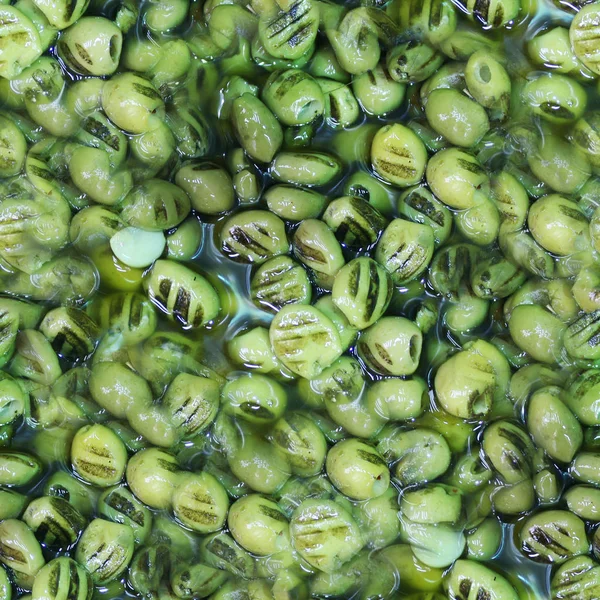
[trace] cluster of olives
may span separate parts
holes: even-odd
[[[580,0],[364,0],[344,4],[327,0],[149,0],[142,2],[19,0],[0,6],[0,600],[300,600],[332,598],[366,600],[592,600],[600,598],[600,118],[596,80],[600,77],[600,1]]]

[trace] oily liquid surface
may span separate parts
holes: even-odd
[[[257,308],[250,300],[250,287],[251,267],[233,262],[222,254],[215,243],[220,221],[203,224],[204,240],[194,262],[197,269],[206,274],[227,298],[222,311],[228,315],[208,331],[186,332],[201,340],[204,347],[204,364],[221,368],[227,361],[224,348],[225,342],[244,329],[256,325],[268,325],[272,316]],[[514,544],[515,523],[505,522],[502,549],[496,559],[487,565],[502,572],[516,585],[523,600],[544,600],[549,598],[550,567],[536,563],[525,557]],[[568,26],[572,16],[558,8],[548,0],[539,0],[538,10],[527,26],[519,25],[512,31],[486,32],[503,44],[507,57],[507,66],[511,74],[536,70],[528,62],[524,49],[524,41],[548,24]],[[343,146],[347,153],[356,157],[364,156],[364,137],[353,135],[369,122],[364,119],[345,132],[336,132],[323,126],[311,145],[311,149],[331,150],[332,142],[335,149]],[[419,299],[428,295],[428,290],[417,282],[412,282],[408,287],[398,291],[390,307],[389,313],[414,318]],[[44,438],[44,447],[48,447],[48,433],[35,431],[23,425],[12,440],[11,447],[36,451]],[[210,449],[208,442],[205,448],[191,446],[179,456],[182,468],[197,470],[201,468]],[[374,121],[380,125],[384,121],[403,121],[416,114],[411,98],[418,89],[414,86],[407,93],[407,100],[400,111]],[[368,172],[368,166],[360,159],[353,164],[347,162],[344,177],[336,182],[335,186],[321,191],[331,198],[343,195],[344,179],[359,168]],[[41,495],[46,479],[57,470],[71,471],[70,465],[55,460],[40,481],[32,489],[18,490],[33,497]],[[488,338],[494,334],[493,314],[498,312],[491,309],[492,318],[482,327],[461,338],[462,344],[469,339]],[[458,340],[450,339],[438,323],[424,341],[424,347],[442,338],[459,347]],[[110,600],[130,597],[128,592],[117,594],[109,588],[97,587],[96,597]],[[432,384],[432,369],[428,363],[427,352],[423,352],[419,374]],[[288,387],[290,411],[299,408],[301,404],[293,385]],[[600,101],[591,81],[589,87],[589,107],[597,106]],[[162,318],[160,327],[166,329],[174,328]],[[393,201],[400,193],[396,189],[392,195]],[[266,172],[263,178],[267,184],[270,176]],[[65,444],[57,439],[56,448]],[[352,259],[355,254],[347,254],[346,259]],[[167,512],[162,515],[171,518]],[[267,208],[259,204],[257,208]]]

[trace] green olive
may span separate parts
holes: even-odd
[[[178,483],[180,469],[175,457],[166,451],[158,448],[151,448],[138,451],[127,463],[126,478],[128,486],[138,499],[151,508],[164,509],[170,507],[172,494]]]
[[[371,161],[373,169],[384,181],[404,187],[419,183],[424,174],[427,160],[427,152],[423,143],[413,131],[400,124],[382,126],[373,139],[371,150]]]
[[[361,549],[364,543],[361,532],[351,515],[341,506],[332,501],[307,499],[294,511],[290,524],[290,531],[292,543],[299,554],[311,565],[320,571],[328,573],[334,571],[351,558]]]
[[[30,502],[22,518],[35,534],[39,541],[50,547],[66,548],[71,547],[75,544],[86,525],[86,519],[65,499],[53,496],[43,496]]]
[[[0,522],[0,558],[0,562],[10,569],[14,575],[17,582],[20,586],[30,590],[36,575],[44,565],[45,561],[40,544],[31,530],[23,521],[15,519],[7,519]]]
[[[171,500],[173,511],[178,521],[188,528],[201,533],[209,533],[220,530],[225,522],[229,506],[229,502],[225,489],[214,476],[205,472],[197,474],[183,474],[173,492]]]
[[[358,353],[368,366],[377,373],[384,375],[394,375],[398,376],[409,375],[415,372],[419,364],[422,345],[422,334],[420,330],[414,323],[403,317],[383,317],[361,334],[358,343]]]
[[[349,439],[339,442],[331,448],[327,454],[326,468],[328,476],[332,482],[343,494],[354,499],[363,500],[377,497],[385,493],[389,485],[390,477],[386,463],[376,449],[361,440],[355,439]]]
[[[104,584],[117,578],[127,567],[133,555],[134,547],[134,537],[133,530],[127,525],[114,523],[100,519],[94,519],[84,531],[77,545],[75,557],[78,563],[85,567],[95,584]]]
[[[246,550],[260,556],[272,555],[276,550],[284,548],[289,543],[287,538],[289,528],[287,519],[276,503],[258,494],[248,494],[232,504],[228,516],[228,525],[234,539]]]
[[[577,516],[569,511],[559,510],[547,510],[532,515],[524,522],[519,535],[522,551],[529,556],[534,557],[541,562],[560,564],[575,556],[586,554],[589,550],[589,543],[587,539],[584,522]]]

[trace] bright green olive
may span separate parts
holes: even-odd
[[[164,509],[170,506],[173,492],[178,482],[180,469],[175,457],[166,451],[158,448],[151,448],[138,451],[127,463],[126,480],[129,487],[137,498],[152,508]]]
[[[0,30],[0,37],[3,41],[4,58],[0,70],[0,76],[11,79],[20,75],[24,69],[30,66],[43,52],[42,42],[38,30],[30,18],[17,8],[9,5],[2,5],[0,9],[0,18],[4,24]]]
[[[175,182],[190,197],[192,208],[199,212],[206,214],[217,214],[228,211],[234,206],[234,194],[233,183],[227,171],[212,162],[192,162],[182,166],[175,175]]]
[[[536,498],[533,482],[530,478],[515,484],[496,488],[493,497],[493,505],[496,512],[503,515],[519,515],[530,511],[535,506]]]
[[[598,369],[591,369],[574,374],[570,380],[568,391],[564,396],[564,401],[578,419],[585,425],[592,426],[600,424],[600,411],[598,391],[599,373]]]
[[[392,211],[392,205],[390,195],[390,187],[385,185],[377,179],[372,177],[371,175],[363,171],[358,171],[349,177],[346,181],[343,189],[345,194],[365,200],[384,215],[389,215]]]
[[[228,353],[231,359],[238,365],[243,366],[259,373],[269,373],[285,368],[279,361],[271,348],[268,329],[261,327],[255,327],[238,334],[228,342],[227,347]]]
[[[387,271],[372,259],[361,257],[353,260],[343,267],[336,275],[332,289],[332,300],[337,307],[346,317],[351,325],[357,329],[366,329],[375,323],[385,312],[391,299],[393,289],[391,277]]]
[[[102,17],[83,17],[62,33],[57,46],[59,55],[69,68],[79,74],[89,76],[102,76],[111,75],[118,67],[122,43],[122,32],[114,23]]]
[[[441,42],[454,32],[456,28],[457,22],[457,15],[453,3],[446,0],[410,0],[400,5],[400,19],[402,24],[407,27],[422,35],[432,44],[436,44]]]
[[[252,159],[265,163],[270,162],[277,153],[283,142],[283,133],[280,125],[276,118],[266,105],[253,95],[249,93],[244,93],[232,103],[232,125],[240,144]]]
[[[534,305],[519,305],[512,311],[509,321],[509,329],[516,345],[524,350],[538,361],[551,364],[556,362],[560,356],[566,327],[558,318],[540,306]]]
[[[82,359],[92,354],[95,348],[100,331],[95,322],[80,309],[60,307],[49,311],[40,324],[40,330],[50,342],[53,348],[61,358]]]
[[[600,593],[600,565],[589,557],[580,556],[571,559],[566,562],[557,569],[551,580],[551,588],[552,598],[558,599],[566,594],[590,595],[593,597]]]
[[[327,455],[326,468],[328,476],[334,485],[345,495],[354,499],[363,500],[377,497],[385,493],[389,485],[389,471],[385,462],[376,449],[359,439],[350,439],[339,442],[331,448]]]
[[[185,220],[172,232],[166,235],[167,253],[167,259],[184,261],[191,260],[198,252],[203,245],[204,230],[197,217],[191,216]]]
[[[463,552],[467,541],[462,531],[458,530],[447,524],[442,523],[434,525],[417,523],[402,516],[401,521],[401,540],[410,544],[415,557],[429,567],[439,568],[450,566]]]
[[[445,137],[451,144],[467,148],[473,147],[488,132],[490,125],[486,111],[482,106],[457,90],[451,89],[439,89],[433,91],[429,94],[426,109],[426,116],[433,129]]]
[[[250,284],[250,291],[252,299],[257,306],[269,312],[276,312],[286,305],[291,304],[309,304],[312,296],[312,286],[308,274],[304,268],[288,256],[279,256],[271,259],[259,267],[252,277]]]
[[[465,68],[465,80],[469,91],[478,103],[489,110],[493,119],[503,120],[506,116],[509,109],[511,93],[511,80],[504,66],[486,52],[475,52],[469,59]]]
[[[194,531],[202,533],[210,533],[221,529],[226,519],[229,503],[225,489],[214,476],[205,472],[194,474],[188,474],[182,475],[173,493],[171,500],[174,514],[180,523]]]
[[[284,485],[291,475],[291,469],[284,455],[272,444],[253,433],[240,422],[236,424],[236,429],[232,432],[236,439],[226,447],[229,467],[234,475],[254,491],[266,494],[273,494]],[[229,426],[233,426],[230,421]]]
[[[298,387],[299,393],[306,404],[314,408],[322,407],[329,400],[336,404],[351,403],[360,397],[365,387],[365,381],[360,364],[352,357],[342,357],[335,362],[318,376],[310,380],[300,380]]]
[[[567,490],[564,495],[564,499],[568,508],[572,513],[589,522],[596,522],[600,521],[600,508],[599,500],[600,490],[592,486],[580,485],[575,485]]]
[[[460,210],[470,208],[477,204],[478,197],[487,187],[489,179],[484,169],[479,163],[475,157],[465,151],[458,148],[449,148],[438,152],[428,161],[426,174],[427,182],[432,192],[445,204],[451,208]]]
[[[221,308],[219,296],[210,282],[205,278],[180,263],[169,260],[158,260],[154,264],[148,278],[143,282],[151,300],[174,320],[189,328],[195,328],[205,326],[218,316]]]
[[[563,124],[572,122],[582,117],[587,103],[587,96],[584,88],[577,82],[564,75],[558,74],[543,74],[528,82],[524,87],[522,93],[524,101],[530,106],[533,112],[548,121]]]
[[[15,519],[6,519],[0,523],[0,562],[11,570],[18,584],[25,589],[31,590],[34,578],[45,563],[40,544],[29,527],[23,521]]]
[[[538,66],[547,65],[554,72],[575,76],[581,76],[590,77],[594,75],[577,57],[572,47],[569,37],[569,29],[557,26],[541,32],[535,35],[528,43],[527,47],[529,58]]]
[[[44,494],[48,496],[58,497],[67,500],[80,513],[87,517],[93,512],[93,497],[90,493],[90,488],[84,484],[77,478],[64,471],[55,471],[45,483],[43,490]]]
[[[587,539],[584,522],[580,518],[568,511],[560,510],[546,510],[532,515],[525,521],[519,534],[522,551],[527,555],[533,557],[540,562],[561,564],[572,557],[587,553],[589,549],[589,543]]]
[[[0,488],[0,519],[2,520],[19,518],[27,505],[28,499],[26,496],[8,488]]]
[[[342,170],[342,166],[338,158],[330,154],[322,152],[289,152],[285,151],[277,153],[270,166],[270,173],[275,180],[284,183],[300,186],[312,187],[328,185],[338,177]]]
[[[450,358],[439,368],[435,378],[435,389],[437,397],[444,410],[455,416],[463,418],[470,418],[485,419],[492,411],[494,400],[504,396],[507,388],[510,375],[510,370],[507,360],[490,344],[482,340],[478,340]]]
[[[24,166],[27,148],[27,143],[23,134],[12,119],[5,113],[0,116],[0,139],[2,139],[2,150],[0,154],[0,175],[3,177],[10,177],[18,174]]]
[[[472,560],[458,560],[453,566],[444,584],[445,589],[450,597],[458,596],[464,590],[468,588],[473,593],[495,599],[518,600],[519,595],[513,586],[507,579],[496,572],[481,564]]]
[[[544,184],[560,194],[573,194],[583,187],[591,175],[592,168],[584,152],[575,147],[567,141],[549,131],[544,131],[543,135],[536,139],[532,151],[527,153],[527,161],[532,174]]]
[[[128,132],[138,134],[148,131],[158,124],[161,114],[164,109],[164,103],[158,92],[150,82],[134,73],[129,72],[115,75],[105,83],[102,93],[102,106],[107,116],[118,126]]]
[[[33,455],[20,451],[0,448],[0,485],[10,486],[22,486],[27,485],[38,477],[42,469],[42,465],[38,458]]]
[[[239,499],[231,506],[228,517],[228,526],[234,539],[246,550],[260,556],[264,556],[272,554],[277,550],[285,547],[288,543],[288,520],[276,503],[258,494],[249,494]]]
[[[332,321],[338,332],[342,345],[344,351],[350,347],[357,337],[357,330],[351,326],[344,314],[339,310],[333,301],[331,294],[321,296],[314,306],[318,309]]]
[[[410,129],[400,124],[382,126],[373,139],[371,150],[371,163],[374,170],[384,181],[403,187],[417,184],[423,177],[427,160],[427,152],[425,146],[418,136]]]
[[[579,358],[595,360],[600,355],[596,338],[600,316],[600,312],[596,311],[592,313],[585,314],[567,328],[564,337],[564,341],[565,347],[569,355],[575,358]]]
[[[7,425],[12,423],[24,414],[27,406],[28,399],[24,391],[16,380],[6,373],[0,372],[0,425]]]
[[[124,222],[114,213],[108,209],[101,206],[95,205],[96,206],[86,207],[74,216],[70,225],[69,236],[72,243],[77,249],[86,254],[95,248],[104,245],[118,231],[124,227]]]
[[[181,433],[184,438],[192,437],[209,427],[216,416],[219,406],[220,384],[216,381],[208,378],[185,373],[178,373],[170,383],[162,399],[161,405],[166,409],[170,421]]]
[[[397,421],[412,419],[420,416],[429,403],[428,388],[422,379],[416,377],[412,379],[389,378],[378,380],[368,387],[367,393],[376,413],[386,420]]]
[[[284,388],[277,382],[264,375],[247,373],[229,381],[222,389],[222,409],[229,415],[243,419],[253,423],[262,424],[271,423],[282,417],[287,405],[287,396]]]
[[[470,559],[477,560],[491,560],[498,552],[502,544],[502,526],[498,520],[492,517],[484,520],[476,527],[467,532],[467,555]]]
[[[259,16],[259,38],[268,53],[275,57],[291,60],[298,59],[312,47],[316,38],[319,21],[319,13],[317,7],[309,0],[302,0],[293,4],[279,6],[275,4],[265,6]]]
[[[321,194],[313,190],[284,184],[277,184],[267,189],[263,196],[271,212],[288,221],[300,222],[306,219],[317,218],[320,216],[326,204],[326,198]]]
[[[390,77],[395,81],[403,83],[416,83],[421,82],[427,79],[437,71],[442,65],[444,61],[444,56],[428,44],[424,42],[416,40],[412,40],[394,47],[387,55],[386,64]]]
[[[600,74],[599,58],[597,48],[597,43],[598,35],[597,30],[598,8],[594,3],[583,7],[578,11],[569,28],[569,37],[573,51],[578,59],[589,69],[596,75]]]
[[[289,126],[307,124],[313,121],[323,114],[325,105],[325,100],[319,84],[309,74],[297,69],[290,69],[285,71],[274,71],[266,82],[262,93],[265,103],[282,123]]]
[[[363,110],[368,114],[382,116],[399,108],[401,105],[405,96],[406,88],[405,84],[400,82],[394,81],[389,75],[387,69],[381,64],[379,64],[372,70],[354,77],[352,81],[352,88],[356,98]]]
[[[533,203],[529,212],[528,223],[531,232],[535,240],[547,250],[555,254],[562,255],[572,254],[575,250],[583,232],[587,229],[588,225],[587,219],[580,211],[577,204],[559,195],[551,195],[541,198]]]
[[[377,373],[384,375],[393,375],[400,376],[412,374],[417,369],[420,359],[422,343],[422,333],[414,323],[403,317],[384,317],[363,332],[359,338],[358,347],[358,353],[368,366]]]
[[[350,514],[341,506],[332,501],[307,499],[294,511],[290,524],[290,529],[292,544],[301,556],[311,565],[319,570],[328,573],[334,571],[351,558],[363,547],[364,541],[361,533],[356,523]]]
[[[92,596],[94,588],[92,578],[86,569],[78,564],[72,558],[58,557],[47,563],[38,573],[35,578],[32,589],[32,600],[56,600],[70,596],[74,600],[89,600]]]
[[[144,405],[149,405],[153,397],[150,388],[146,381],[128,367],[116,362],[101,362],[93,366],[89,381],[89,389],[92,397],[100,406],[108,411],[117,418],[127,418],[128,412],[135,404]]]
[[[466,65],[462,62],[451,62],[445,64],[423,83],[420,89],[419,94],[422,105],[425,107],[430,93],[438,89],[464,89],[466,85],[464,70]],[[428,127],[428,125],[423,126]]]
[[[544,387],[537,391],[530,397],[527,413],[527,422],[529,430],[534,440],[539,447],[544,448],[550,457],[562,462],[570,462],[574,457],[582,443],[583,437],[581,426],[573,414],[561,399],[562,389],[555,387]]]
[[[164,180],[150,179],[131,190],[122,202],[120,217],[131,226],[156,231],[169,229],[181,223],[190,212],[190,200],[185,192],[179,187]]]
[[[73,439],[71,449],[71,462],[74,469],[81,478],[88,482],[101,487],[107,487],[119,483],[124,475],[127,462],[127,452],[124,444],[116,434],[104,425],[96,424],[85,426],[78,430]]]
[[[580,452],[575,457],[570,466],[569,471],[574,480],[598,486],[600,482],[600,455],[596,452]]]
[[[471,273],[471,286],[474,293],[479,297],[485,299],[506,298],[518,290],[526,282],[526,274],[499,254],[494,254],[490,253],[487,257],[476,263]]]
[[[369,17],[377,15],[376,9],[359,7],[349,11],[342,19],[336,19],[327,30],[327,38],[335,53],[338,62],[345,71],[352,74],[360,74],[373,69],[379,61],[381,53],[378,31]],[[370,10],[371,14],[364,14]]]
[[[438,600],[437,595],[433,595],[435,591],[441,589],[443,570],[438,568],[434,568],[426,565],[417,558],[408,544],[396,544],[382,550],[379,556],[393,567],[402,579],[404,585],[408,588],[423,591],[413,600]]]
[[[233,260],[246,263],[253,263],[260,264],[272,257],[288,253],[289,247],[284,222],[276,215],[263,210],[249,210],[242,212],[238,212],[224,222],[220,235],[220,242],[222,251]]]
[[[340,65],[336,57],[332,47],[328,44],[322,44],[315,51],[308,68],[309,73],[314,77],[324,77],[338,81],[342,83],[348,83],[350,80],[350,76]]]
[[[325,102],[324,119],[328,126],[333,129],[347,129],[355,123],[360,115],[360,107],[350,87],[340,82],[323,78],[319,78],[317,81],[324,95]]]
[[[387,490],[380,496],[358,503],[353,513],[366,539],[368,546],[377,549],[386,547],[393,543],[399,536],[400,526],[398,515],[399,508],[398,501],[398,492],[393,486],[389,486]]]

